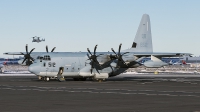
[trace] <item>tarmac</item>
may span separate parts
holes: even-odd
[[[71,79],[66,79],[66,82],[59,82],[55,80],[51,80],[48,82],[38,80],[36,76],[0,76],[0,112],[55,112],[123,112],[200,112],[200,77],[188,77],[184,74],[186,77],[157,77],[149,76],[138,77],[130,76],[130,74],[126,77],[121,76],[110,78],[104,82],[97,82],[88,80],[86,81],[74,81]],[[167,73],[162,75],[168,75]],[[189,76],[192,74],[188,74]]]

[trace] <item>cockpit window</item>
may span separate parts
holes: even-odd
[[[47,60],[50,61],[51,59],[49,55],[45,55],[43,59],[43,60]]]

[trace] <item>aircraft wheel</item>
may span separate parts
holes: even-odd
[[[98,79],[98,82],[103,82],[103,79]]]
[[[49,77],[46,77],[46,81],[49,81]]]
[[[39,76],[38,77],[39,80],[43,80],[43,77]]]

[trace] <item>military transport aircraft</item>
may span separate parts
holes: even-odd
[[[36,37],[31,37],[33,38],[32,42],[37,42],[38,43],[46,40],[44,39],[40,39],[40,37],[34,36]]]
[[[48,53],[42,52],[33,52],[34,48],[28,53],[28,46],[26,46],[26,53],[3,53],[10,55],[23,55],[25,57],[21,64],[31,65],[29,67],[29,71],[33,73],[39,77],[39,78],[47,81],[51,78],[56,78],[60,81],[64,81],[66,77],[74,78],[74,80],[86,80],[86,78],[91,78],[95,80],[99,80],[101,81],[106,79],[109,77],[115,76],[120,74],[127,70],[128,68],[137,67],[141,65],[140,61],[145,57],[151,56],[151,60],[145,62],[143,66],[150,67],[161,67],[169,64],[160,60],[161,57],[178,57],[184,55],[192,55],[188,53],[159,53],[153,52],[150,21],[149,15],[144,14],[140,23],[138,30],[131,48],[121,51],[122,44],[120,44],[117,53],[112,47],[111,49],[113,53],[107,52],[96,52],[97,48],[97,44],[94,48],[93,54],[87,47],[87,52],[76,52],[78,53],[70,52],[53,52],[54,48],[51,53],[47,52]]]

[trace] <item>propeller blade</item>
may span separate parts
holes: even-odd
[[[48,54],[48,46],[46,46],[46,51]]]
[[[57,48],[55,47],[50,51],[52,52]]]
[[[30,56],[30,60],[34,61],[35,60],[31,57]]]
[[[25,58],[22,63],[23,64],[27,58]]]
[[[94,49],[94,56],[96,54],[96,50],[98,45],[96,45]]]
[[[92,60],[91,62],[91,74],[92,74],[94,66],[94,62]]]
[[[111,65],[110,66],[112,70],[113,73],[114,71]]]
[[[29,52],[29,56],[30,55],[35,48],[34,48]]]
[[[120,61],[121,61],[126,65],[125,61],[122,59],[122,58],[121,56]]]
[[[97,68],[95,68],[98,73],[100,74],[100,73]]]
[[[117,55],[113,48],[110,49]]]
[[[92,66],[91,66],[93,70],[94,66],[94,62],[92,60]]]
[[[28,55],[28,45],[27,43],[25,49],[26,47],[26,52]]]
[[[88,53],[87,54],[87,55],[89,59],[90,61],[91,59]]]
[[[121,48],[121,46],[122,44],[119,45],[118,54],[120,54]]]
[[[90,70],[92,75],[92,73],[93,69],[91,68]]]
[[[88,47],[87,50],[90,54],[91,56],[92,54],[89,49]]]

